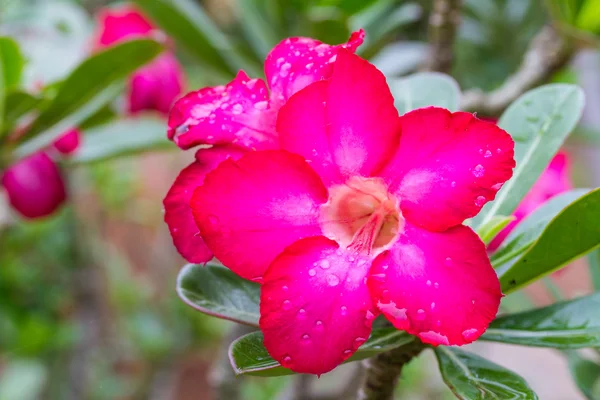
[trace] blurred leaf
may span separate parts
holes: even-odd
[[[538,347],[548,347],[566,349],[573,349],[600,346],[600,292],[573,300],[560,302],[546,307],[500,317],[494,320],[481,338],[482,340]]]
[[[247,62],[238,52],[234,45],[205,12],[203,8],[192,0],[134,0],[165,32],[169,36],[173,38],[202,64],[212,67],[216,71],[231,76],[241,69],[245,69],[250,75],[260,76],[262,70],[255,65]]]
[[[390,44],[382,48],[376,55],[371,58],[371,62],[389,79],[393,77],[407,74],[415,71],[424,61],[426,57],[428,47],[425,43],[413,41],[398,41]]]
[[[150,61],[162,51],[162,45],[150,39],[138,39],[121,43],[96,54],[82,62],[70,75],[61,86],[56,96],[33,122],[31,127],[21,139],[25,142],[17,150],[18,156],[23,157],[49,144],[61,134],[74,127],[101,108],[118,94],[122,86],[123,80],[136,69]]]
[[[6,122],[6,127],[10,128],[19,118],[37,108],[41,104],[43,100],[41,97],[37,97],[29,93],[22,91],[12,91],[7,94],[4,112],[4,118]]]
[[[577,14],[575,25],[579,28],[593,33],[600,33],[600,0],[585,0],[582,5]]]
[[[433,72],[425,72],[411,75],[405,78],[399,79],[392,79],[388,81],[389,86],[395,101],[395,105],[401,115],[409,111],[423,107],[430,106],[436,106],[445,108],[451,111],[457,110],[460,93],[460,89],[454,80],[450,77],[444,74]]]
[[[4,90],[7,91],[19,85],[24,64],[24,59],[22,54],[16,41],[9,37],[0,37],[0,58],[2,62],[2,73],[4,85]]]
[[[0,400],[35,400],[41,398],[48,372],[42,363],[38,361],[20,359],[10,360],[6,366],[4,366],[0,375]]]
[[[588,260],[590,276],[593,287],[595,291],[600,291],[600,249],[596,249],[591,252],[588,256]]]
[[[570,204],[551,220],[537,239],[529,249],[517,259],[501,266],[497,270],[503,293],[509,293],[557,269],[571,261],[581,256],[600,245],[600,206],[600,188],[586,194]]]
[[[545,202],[530,214],[525,217],[509,234],[503,241],[500,248],[492,254],[491,259],[495,268],[498,268],[510,261],[516,261],[516,257],[528,250],[539,237],[550,222],[564,209],[569,205],[579,199],[586,194],[590,192],[590,189],[574,189],[555,196]]]
[[[508,224],[517,218],[513,216],[495,216],[486,223],[486,224],[478,228],[477,233],[480,237],[483,242],[487,245],[495,238],[497,234],[505,228]]]
[[[166,137],[164,120],[154,117],[138,117],[118,120],[111,123],[98,126],[85,131],[82,137],[82,143],[74,154],[69,158],[69,162],[77,164],[91,163],[122,156],[140,153],[153,150],[168,148],[172,148],[172,143],[168,141]]]
[[[226,268],[215,265],[199,266],[201,265],[188,264],[180,271],[177,282],[177,291],[180,298],[188,305],[206,314],[233,321],[258,327],[259,315],[260,286],[256,283],[243,279]]]
[[[254,49],[259,59],[265,59],[270,50],[280,41],[282,34],[276,31],[276,22],[269,19],[269,15],[264,8],[266,5],[264,1],[248,0],[237,0],[236,12],[238,13],[238,19],[244,31],[249,38],[248,42]]]
[[[476,355],[451,347],[439,346],[435,350],[443,380],[457,397],[464,400],[487,399],[538,399],[538,397],[532,390],[524,379],[513,372]]]
[[[497,124],[509,133],[515,141],[515,153],[516,167],[510,180],[504,184],[493,202],[487,204],[473,221],[472,227],[476,228],[486,223],[495,215],[511,215],[523,198],[528,192],[559,149],[566,138],[576,125],[582,114],[584,103],[584,95],[582,90],[577,86],[565,84],[550,84],[528,91],[507,108]]]
[[[600,396],[600,364],[582,357],[574,351],[569,351],[567,354],[569,368],[571,375],[577,386],[584,396],[589,400],[597,400]]]
[[[101,108],[84,120],[78,125],[78,128],[83,131],[89,130],[96,127],[107,123],[117,117],[117,114],[113,108],[112,104],[109,103]]]
[[[282,366],[270,356],[263,344],[263,336],[262,332],[256,332],[243,336],[231,343],[229,350],[230,359],[236,375],[275,376],[294,374],[294,372]],[[365,359],[401,346],[412,344],[417,338],[394,328],[374,328],[368,340],[358,349],[354,355],[344,362],[350,362]]]

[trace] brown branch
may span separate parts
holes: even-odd
[[[430,46],[428,58],[424,67],[425,71],[436,71],[446,73],[451,71],[453,60],[453,47],[457,29],[460,22],[460,16],[462,0],[434,0],[433,5],[433,9],[429,21],[429,29],[428,33]]]
[[[574,49],[569,41],[562,36],[551,26],[545,26],[536,36],[531,43],[518,70],[511,76],[497,89],[486,94],[480,90],[471,90],[464,93],[461,102],[461,109],[466,111],[479,112],[485,115],[496,116],[503,112],[511,103],[528,90],[537,86],[548,80],[553,73],[568,63],[574,53]]]

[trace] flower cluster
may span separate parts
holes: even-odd
[[[359,31],[343,46],[331,46],[306,38],[288,39],[277,46],[266,59],[265,70],[271,93],[262,80],[250,79],[242,72],[228,85],[190,93],[176,103],[169,119],[169,137],[184,149],[203,143],[214,147],[197,151],[195,163],[183,170],[165,199],[165,218],[179,252],[191,262],[207,262],[213,255],[239,276],[261,284],[260,323],[266,348],[274,359],[296,372],[320,374],[329,371],[348,358],[368,339],[374,319],[382,313],[393,325],[433,345],[462,345],[478,339],[496,315],[502,294],[482,240],[462,222],[478,213],[512,175],[514,164],[514,143],[508,134],[494,124],[477,119],[471,114],[430,107],[399,116],[385,78],[373,65],[353,53],[363,39]]]

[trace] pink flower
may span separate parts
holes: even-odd
[[[496,250],[509,234],[523,219],[534,211],[541,205],[551,198],[572,188],[572,186],[569,175],[569,169],[570,161],[567,153],[563,151],[559,151],[528,193],[523,199],[517,208],[514,213],[515,219],[494,238],[487,248],[491,251]]]
[[[267,350],[280,364],[297,372],[319,374],[327,372],[351,356],[368,338],[374,318],[381,313],[397,328],[418,336],[422,341],[434,345],[462,345],[478,339],[496,315],[502,294],[482,240],[461,222],[477,214],[511,176],[514,165],[514,144],[507,132],[466,112],[452,112],[434,107],[416,110],[399,117],[384,76],[373,65],[344,49],[339,49],[331,76],[307,86],[290,97],[278,114],[276,127],[281,150],[248,151],[238,159],[229,158],[206,176],[191,198],[192,213],[209,250],[226,266],[244,278],[261,283],[260,324]],[[195,118],[188,134],[200,137],[204,131],[191,129],[210,120],[211,112],[201,112],[204,119]]]
[[[346,44],[331,46],[310,38],[289,38],[277,45],[266,58],[265,69],[271,92],[262,79],[250,79],[242,70],[229,85],[202,89],[188,94],[176,102],[169,117],[169,137],[184,150],[199,145],[212,144],[212,148],[199,150],[196,155],[196,161],[181,172],[164,200],[165,220],[169,227],[175,245],[182,256],[191,262],[202,263],[210,260],[214,255],[206,246],[193,219],[190,202],[194,190],[203,184],[205,175],[227,158],[238,159],[249,149],[272,149],[280,147],[275,125],[278,110],[293,94],[313,82],[330,77],[338,51],[344,47],[353,51],[362,43],[364,31],[354,32]]]
[[[64,155],[68,155],[74,152],[78,147],[80,143],[80,139],[81,133],[76,129],[71,129],[64,134],[55,141],[53,145],[58,151]]]
[[[167,115],[175,99],[180,95],[183,85],[183,72],[177,60],[171,52],[165,52],[143,67],[139,69],[129,78],[129,112],[134,113],[144,110],[156,110]],[[133,7],[129,6],[124,6],[120,8],[103,10],[99,16],[99,23],[100,31],[97,36],[95,46],[99,48],[107,47],[119,42],[136,38],[151,36],[156,30],[149,20]]]
[[[2,175],[1,182],[7,192],[10,203],[22,216],[29,218],[37,218],[44,217],[54,212],[66,199],[66,193],[64,183],[58,167],[45,152],[37,152],[9,167]]]

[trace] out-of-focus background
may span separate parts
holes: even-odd
[[[176,253],[163,218],[162,199],[180,170],[193,159],[193,152],[183,152],[166,140],[166,116],[158,112],[144,111],[130,115],[126,110],[126,93],[109,106],[107,122],[81,128],[85,153],[61,160],[61,170],[68,187],[66,204],[50,216],[29,221],[11,210],[1,187],[0,195],[0,400],[55,399],[103,399],[212,400],[211,386],[222,372],[214,365],[223,357],[221,345],[231,324],[196,313],[177,298],[174,290],[176,274],[185,261]],[[243,65],[250,76],[261,76],[264,57],[274,44],[289,36],[308,36],[333,44],[345,42],[352,31],[364,27],[367,37],[358,54],[370,59],[389,77],[406,75],[420,70],[428,58],[428,34],[433,1],[385,0],[155,0],[154,6],[171,3],[205,29],[207,40],[194,47],[180,38],[167,39],[184,71],[186,92],[206,85],[223,84],[232,78],[236,66]],[[464,0],[454,50],[454,63],[449,72],[465,91],[472,89],[491,91],[501,86],[532,55],[531,42],[551,20],[574,41],[574,50],[542,80],[577,83],[585,89],[587,106],[583,120],[566,145],[571,161],[570,176],[575,187],[600,186],[600,35],[600,1],[487,0]],[[98,10],[123,4],[104,0],[0,0],[0,34],[17,39],[26,60],[21,88],[34,94],[49,90],[94,50],[99,25]],[[472,348],[524,376],[543,399],[582,399],[570,376],[566,359],[551,350],[513,348],[509,346],[478,344]],[[410,364],[401,382],[398,399],[449,399],[454,397],[444,387],[429,354]],[[142,131],[154,140],[153,151],[112,158],[94,155],[100,146],[86,148],[86,135],[110,134],[113,141],[133,141]],[[243,399],[255,400],[287,398],[291,377],[273,378],[246,378],[239,381]],[[550,278],[567,298],[592,290],[585,260]],[[312,382],[317,392],[331,397],[353,372],[352,364]],[[546,286],[538,284],[525,290],[529,299],[540,305],[552,302]],[[156,13],[164,20],[152,22],[159,27],[173,16],[159,9]],[[561,4],[578,11],[569,17]],[[139,1],[151,10],[153,0]],[[235,63],[226,63],[234,56],[243,58]],[[487,117],[498,117],[493,109]]]

